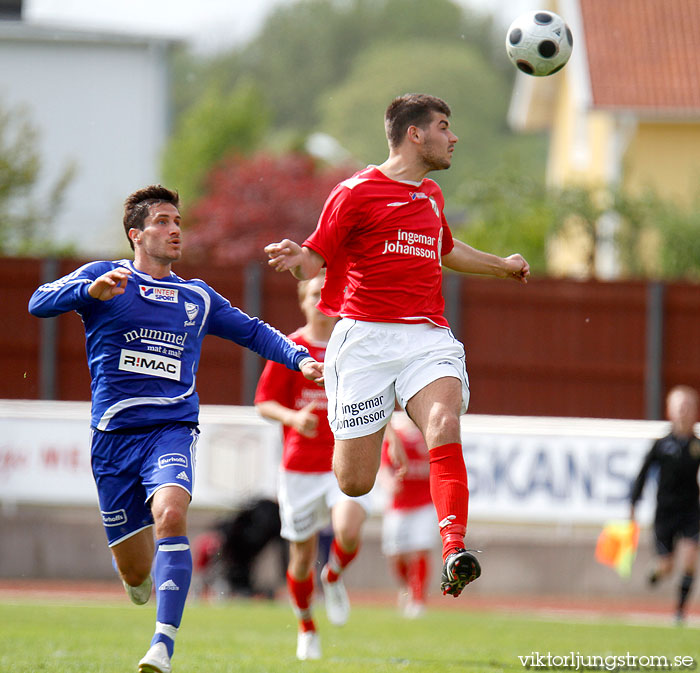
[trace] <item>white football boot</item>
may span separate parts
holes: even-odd
[[[317,660],[321,658],[321,654],[320,637],[316,631],[300,631],[298,635],[296,655],[297,659],[302,660]]]
[[[327,566],[321,571],[321,580],[325,602],[325,606],[328,619],[334,626],[342,626],[347,622],[350,611],[350,605],[348,595],[341,577],[334,582],[327,582]]]
[[[166,646],[163,642],[158,642],[150,648],[144,657],[140,660],[138,669],[139,673],[171,673],[172,670],[170,660]]]

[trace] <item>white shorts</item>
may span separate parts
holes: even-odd
[[[395,399],[405,409],[407,402],[418,392],[432,382],[443,377],[456,377],[462,384],[462,413],[466,412],[469,400],[469,385],[463,345],[456,339],[450,330],[427,323],[412,324],[367,322],[343,318],[335,325],[325,356],[325,385],[328,402],[329,423],[336,439],[348,439],[369,435],[386,425],[395,407]]]
[[[385,556],[390,556],[422,550],[429,550],[434,548],[439,538],[437,517],[434,506],[430,503],[424,506],[407,509],[391,509],[385,512],[382,527],[382,551]]]
[[[309,473],[290,471],[280,468],[279,477],[278,497],[281,523],[281,537],[293,542],[301,542],[307,540],[331,523],[331,509],[342,500],[356,501],[369,515],[371,508],[371,502],[369,494],[357,497],[349,497],[340,490],[334,472]]]

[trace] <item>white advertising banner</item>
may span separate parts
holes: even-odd
[[[614,420],[493,417],[467,417],[463,421],[462,437],[470,491],[470,518],[484,520],[601,524],[611,519],[625,519],[629,514],[629,497],[631,486],[654,439],[669,431],[666,423]],[[649,486],[637,508],[638,520],[647,524],[654,514],[654,488]]]
[[[90,465],[89,438],[89,407],[56,408],[53,412],[41,406],[35,407],[28,402],[11,404],[12,410],[7,409],[8,404],[3,402],[0,406],[0,499],[3,503],[74,504],[97,504],[97,496]]]
[[[630,486],[653,439],[669,431],[666,422],[486,416],[468,415],[463,418],[462,435],[470,489],[470,520],[502,522],[600,523],[628,516]],[[30,503],[65,505],[98,505],[89,460],[89,404],[69,402],[0,401],[0,504]],[[202,406],[193,507],[229,508],[253,496],[274,497],[281,451],[279,427],[261,419],[252,407]],[[640,522],[647,523],[653,514],[653,487],[649,487],[638,510]]]
[[[67,402],[0,401],[0,502],[7,504],[24,503],[70,505],[98,504],[90,464],[90,407],[88,403]],[[200,420],[201,435],[198,443],[193,502],[194,507],[228,508],[252,496],[275,496],[277,469],[281,455],[280,429],[259,417],[254,408],[206,406],[201,409]]]

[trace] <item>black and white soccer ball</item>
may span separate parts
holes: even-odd
[[[526,13],[518,17],[510,26],[506,35],[506,48],[508,57],[517,68],[528,75],[537,76],[547,76],[555,73],[565,66],[569,59],[573,45],[573,38],[570,29],[561,17],[551,11],[541,10]]]

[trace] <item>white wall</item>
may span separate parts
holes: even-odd
[[[160,179],[160,159],[167,133],[169,97],[168,60],[170,42],[160,39],[134,38],[33,27],[14,22],[0,22],[0,101],[2,107],[25,105],[32,125],[38,128],[42,171],[39,192],[44,195],[69,162],[75,162],[77,171],[55,226],[53,237],[59,243],[74,243],[79,253],[96,257],[114,257],[129,250],[121,224],[123,200],[130,192]]]

